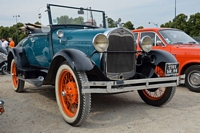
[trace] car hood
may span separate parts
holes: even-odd
[[[100,34],[98,33],[103,33],[109,29],[102,28],[100,29],[76,29],[78,30],[70,29],[72,30],[68,29],[61,29],[64,33],[64,37],[62,38],[64,38],[69,42],[92,42],[95,35]],[[56,35],[57,30],[52,33]]]
[[[200,44],[174,44],[176,45],[171,45],[178,48],[195,48],[196,50],[196,48],[199,49],[200,49]]]

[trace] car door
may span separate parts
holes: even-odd
[[[25,44],[24,45],[26,44],[27,45],[23,48],[25,48],[26,54],[31,65],[36,66],[45,67],[49,67],[51,60],[50,46],[48,37],[45,35],[38,35],[36,36],[32,36],[27,39]]]

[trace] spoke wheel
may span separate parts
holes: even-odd
[[[17,92],[22,92],[24,88],[24,81],[21,80],[17,78],[17,67],[15,62],[14,59],[13,59],[11,63],[11,71],[12,79],[13,89]]]
[[[63,63],[59,68],[57,72],[56,79],[56,90],[55,88],[56,93],[56,97],[58,106],[61,113],[66,122],[74,126],[79,126],[87,117],[90,111],[91,103],[91,98],[90,94],[82,94],[82,82],[83,82],[87,81],[87,77],[85,73],[83,72],[78,72],[72,69],[67,63]]]
[[[78,106],[78,90],[75,80],[69,70],[66,70],[62,71],[60,78],[59,85],[59,95],[62,107],[65,113],[70,117],[74,117],[77,112]]]
[[[175,88],[177,87],[163,87],[159,88],[149,89],[142,90],[138,90],[138,92],[140,96],[144,102],[150,105],[156,106],[160,106],[165,104],[170,101],[173,96],[175,92]],[[164,77],[165,77],[164,68],[164,64],[159,64],[161,65],[156,66],[153,77],[151,78]]]

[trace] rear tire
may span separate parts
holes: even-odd
[[[3,75],[7,75],[8,74],[7,71],[7,66],[3,66],[2,69],[2,73]]]
[[[20,93],[21,92],[24,90],[24,84],[25,82],[24,81],[17,78],[17,66],[14,60],[14,58],[11,63],[11,72],[12,80],[13,88],[15,91]]]
[[[142,100],[147,104],[154,106],[161,106],[167,103],[171,100],[175,93],[176,87],[161,87],[163,88],[148,89],[142,90],[138,90],[138,92]],[[164,64],[159,64],[157,67],[156,65],[154,77],[156,78],[157,77],[165,77],[164,68]]]
[[[186,75],[185,82],[185,86],[191,91],[196,92],[200,92],[200,83],[199,85],[198,80],[200,80],[200,65],[194,65],[190,66],[190,67],[186,69],[185,73]]]
[[[73,126],[80,126],[82,122],[84,122],[86,119],[90,111],[91,105],[91,95],[87,93],[88,94],[82,94],[82,88],[83,90],[82,82],[86,82],[87,81],[87,77],[85,73],[86,72],[78,72],[75,70],[73,70],[65,61],[59,68],[56,75],[56,85],[55,90],[56,94],[56,98],[59,109],[63,117],[66,122]]]

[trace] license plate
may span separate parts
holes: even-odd
[[[165,66],[165,74],[166,76],[177,75],[179,71],[179,63],[166,63]]]

